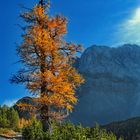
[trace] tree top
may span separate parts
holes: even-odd
[[[39,6],[40,5],[45,8],[47,6],[45,5],[50,5],[50,0],[47,1],[49,2],[47,2],[44,0],[40,0],[39,2]]]

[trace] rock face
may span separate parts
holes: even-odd
[[[117,48],[112,48],[104,46],[93,46],[85,50],[85,51],[76,65],[79,72],[82,74],[86,81],[81,87],[78,91],[79,101],[74,110],[70,115],[68,119],[75,123],[81,123],[86,126],[93,126],[94,123],[97,122],[101,124],[106,124],[110,122],[115,121],[121,120],[140,115],[140,47],[136,45],[131,45],[127,44]]]

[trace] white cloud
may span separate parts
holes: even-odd
[[[14,105],[17,101],[19,99],[15,99],[11,100],[5,100],[2,105],[6,105],[10,107]]]
[[[140,7],[139,7],[135,10],[134,14],[131,19],[128,19],[127,23],[129,26],[133,26],[138,25],[140,24]]]
[[[137,7],[136,9],[132,11],[128,18],[121,23],[121,24],[117,26],[117,30],[114,35],[114,41],[115,39],[114,43],[117,44],[122,44],[120,45],[127,43],[135,44],[139,44],[140,46],[140,7]]]

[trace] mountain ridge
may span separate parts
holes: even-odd
[[[139,102],[140,98],[140,76],[139,78],[140,72],[140,47],[137,45],[126,44],[116,48],[105,46],[99,46],[95,45],[86,49],[78,62],[78,66],[77,68],[80,73],[85,79],[85,84],[81,86],[78,91],[79,102],[72,113],[69,118],[72,122],[77,123],[81,123],[86,126],[92,126],[96,122],[103,124],[108,123],[113,121],[117,121],[140,115],[140,111],[138,109],[140,106]]]
[[[113,132],[118,138],[122,136],[124,136],[122,137],[126,140],[139,140],[140,138],[140,117],[136,117],[134,118],[130,118],[130,119],[117,122],[113,122],[109,124],[102,126],[100,127],[104,129],[105,129],[109,132]]]

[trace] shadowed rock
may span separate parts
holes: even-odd
[[[81,87],[78,91],[79,101],[69,118],[72,122],[77,123],[81,123],[86,126],[93,126],[94,123],[97,122],[101,124],[105,124],[114,121],[116,121],[140,115],[140,109],[139,111],[140,105],[140,47],[136,45],[131,45],[127,44],[118,48],[114,48],[103,46],[94,46],[87,48],[83,54],[78,62],[77,69],[84,77],[86,82]]]

